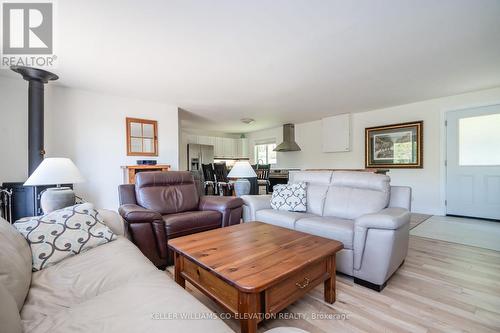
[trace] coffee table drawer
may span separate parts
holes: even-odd
[[[187,258],[183,257],[182,272],[185,278],[206,294],[227,307],[231,311],[236,313],[238,308],[238,293],[237,289],[218,278],[210,272],[199,266]]]
[[[273,286],[266,290],[266,312],[273,313],[277,313],[293,302],[301,297],[320,283],[327,279],[328,275],[326,260],[324,260],[308,266],[299,272],[294,274],[290,277]]]

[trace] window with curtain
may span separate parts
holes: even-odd
[[[275,151],[273,151],[276,147],[276,143],[262,143],[260,144],[256,144],[254,148],[254,151],[255,163],[264,164],[276,164],[277,162],[277,156]]]

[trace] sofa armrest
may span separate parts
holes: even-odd
[[[161,214],[155,211],[147,209],[138,205],[132,204],[127,204],[120,206],[119,211],[120,215],[129,223],[151,223],[157,220],[162,220]]]
[[[244,203],[244,214],[243,218],[244,222],[253,221],[256,219],[255,214],[257,211],[265,209],[271,209],[271,199],[272,195],[245,195],[241,197]]]
[[[392,208],[386,208],[381,211],[377,213],[363,215],[355,220],[355,226],[364,228],[387,229],[395,230],[410,222],[410,214],[408,210],[403,208],[398,208],[394,207]]]
[[[355,220],[354,225],[354,242],[353,246],[354,252],[354,269],[359,271],[362,267],[362,263],[365,250],[369,235],[369,230],[372,230],[371,235],[371,243],[376,243],[381,252],[383,248],[388,250],[385,252],[390,252],[397,248],[397,244],[407,244],[410,219],[410,214],[408,210],[403,208],[386,208],[377,213],[363,215]],[[391,241],[388,244],[388,239],[382,236],[382,234],[390,236]]]
[[[243,200],[237,197],[215,196],[201,196],[199,204],[199,210],[204,211],[210,210],[213,211],[219,211],[222,215],[222,227],[239,224],[241,219],[242,211]]]
[[[110,210],[106,209],[99,209],[98,212],[101,217],[106,225],[107,226],[117,235],[121,236],[128,237],[128,233],[124,221],[120,215],[115,211]]]

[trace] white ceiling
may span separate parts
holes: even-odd
[[[232,132],[242,132],[280,125],[285,122],[302,122],[340,113],[363,111],[492,87],[500,85],[500,0],[327,0],[323,1],[305,0],[238,0],[205,1],[193,0],[166,1],[84,0],[59,0],[57,4],[56,49],[59,67],[54,70],[61,78],[57,84],[178,105],[188,111],[184,121],[185,126]],[[239,119],[244,117],[256,118],[256,122],[251,125],[242,124]]]

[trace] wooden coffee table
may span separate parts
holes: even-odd
[[[335,254],[344,247],[341,242],[320,237],[259,222],[249,222],[233,226],[204,232],[169,240],[169,245],[174,252],[175,268],[175,281],[184,288],[186,280],[230,312],[240,321],[242,332],[256,332],[258,323],[269,314],[277,313],[301,297],[320,283],[324,283],[324,298],[327,303],[334,303],[336,298],[335,289],[336,277]]]

